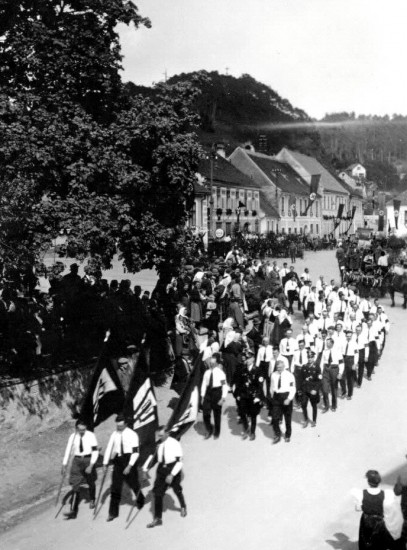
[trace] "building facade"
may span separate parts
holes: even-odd
[[[287,163],[310,185],[312,175],[320,175],[319,193],[322,195],[321,204],[321,211],[322,219],[321,223],[323,236],[331,234],[338,235],[346,232],[351,234],[355,231],[357,227],[363,227],[363,205],[362,198],[357,194],[351,197],[349,190],[326,168],[316,159],[295,151],[284,148],[276,155],[276,159]],[[340,204],[344,204],[342,218],[337,228],[335,229],[336,221],[338,210]],[[356,206],[355,217],[353,221],[349,219],[352,210],[352,206]]]
[[[222,153],[219,149],[217,153],[201,160],[199,167],[198,180],[203,181],[209,193],[207,200],[207,224],[209,238],[218,238],[222,231],[222,237],[232,237],[236,229],[250,233],[260,233],[265,232],[268,226],[275,226],[278,221],[278,214],[267,201],[261,200],[261,188],[253,181],[224,158]]]
[[[275,224],[267,228],[270,231],[274,231],[278,233],[297,234],[308,234],[315,236],[321,236],[321,212],[320,195],[306,212],[309,196],[309,187],[306,183],[287,163],[277,161],[271,156],[256,152],[252,149],[237,147],[229,157],[230,162],[254,181],[261,187],[261,194],[278,213],[279,218]]]

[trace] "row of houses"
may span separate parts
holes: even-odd
[[[245,231],[262,234],[270,232],[308,235],[312,237],[321,237],[334,233],[354,233],[357,227],[363,227],[363,192],[357,187],[346,183],[324,166],[315,158],[284,148],[277,155],[272,156],[257,152],[251,145],[236,148],[227,159],[223,145],[217,145],[216,153],[212,153],[200,162],[195,189],[195,204],[190,216],[189,225],[204,235],[207,243],[208,238],[223,238],[231,236],[236,226]],[[311,181],[316,178],[319,182],[318,191],[311,207],[307,208],[309,202]],[[341,220],[336,229],[339,204],[343,205]]]

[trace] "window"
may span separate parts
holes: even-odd
[[[227,208],[226,203],[226,189],[221,189],[221,207],[222,209],[226,209]]]
[[[236,208],[236,191],[235,189],[231,189],[230,192],[230,198],[231,204],[230,208],[234,211]]]
[[[271,231],[274,232],[274,221],[271,221]]]
[[[303,233],[303,229],[304,228],[300,227],[300,232],[301,236]]]
[[[282,234],[285,234],[285,228],[283,227],[281,231],[282,231]]]
[[[267,232],[270,232],[270,223],[271,222],[267,221]]]
[[[315,216],[318,217],[318,201],[316,201],[315,204]]]
[[[297,234],[297,229],[295,226],[294,231],[294,233]]]
[[[216,229],[222,229],[222,225],[223,225],[221,221],[216,221]]]
[[[227,209],[231,209],[232,208],[231,203],[230,190],[226,190],[226,207]]]
[[[407,225],[407,210],[405,210],[404,213],[404,224]]]
[[[259,211],[260,207],[259,198],[259,194],[260,193],[256,192],[254,193],[255,203],[254,209],[258,211]]]
[[[310,233],[313,234],[313,224],[310,224]]]
[[[252,191],[247,190],[247,199],[246,206],[248,210],[252,210],[253,209],[252,200]]]
[[[284,215],[284,197],[281,197],[281,214]]]
[[[226,222],[226,225],[225,230],[226,236],[230,236],[232,233],[232,223],[230,222]]]
[[[320,225],[316,224],[316,234],[319,234],[319,226]]]
[[[309,213],[309,214],[312,218],[313,214],[313,206],[310,206]]]
[[[193,206],[189,213],[190,222],[190,226],[195,226],[197,225],[196,212],[196,202],[194,202]]]
[[[291,234],[291,227],[289,227],[288,230],[288,234]]]

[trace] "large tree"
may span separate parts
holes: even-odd
[[[196,93],[192,84],[158,85],[152,98],[126,95],[119,73],[121,58],[116,26],[119,22],[149,25],[149,21],[141,17],[133,4],[124,0],[28,1],[0,1],[0,17],[3,39],[0,45],[0,135],[0,192],[1,196],[0,253],[10,263],[31,262],[50,246],[52,239],[64,229],[68,234],[66,249],[70,255],[80,258],[91,256],[99,258],[103,267],[108,267],[114,254],[119,251],[127,268],[132,271],[154,265],[161,271],[170,263],[175,249],[180,254],[188,243],[184,229],[187,208],[193,196],[193,184],[200,150],[193,133],[196,120],[190,109]]]

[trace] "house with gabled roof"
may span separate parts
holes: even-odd
[[[319,174],[320,176],[319,192],[322,196],[321,202],[322,220],[322,235],[334,234],[338,235],[347,231],[349,227],[349,220],[347,218],[351,209],[351,205],[350,194],[341,181],[334,176],[331,172],[316,159],[298,152],[284,148],[274,157],[279,161],[288,163],[310,186],[311,176]],[[335,231],[334,230],[339,204],[344,204],[342,219]]]
[[[230,162],[238,169],[243,172],[260,186],[264,196],[278,213],[280,218],[276,227],[271,230],[289,234],[309,234],[313,236],[321,236],[321,217],[320,196],[318,195],[312,207],[308,209],[305,215],[300,215],[305,212],[308,204],[310,192],[307,183],[286,163],[277,161],[274,157],[264,154],[255,152],[253,148],[249,149],[237,147],[229,157]]]
[[[208,220],[208,232],[210,237],[214,238],[221,234],[225,237],[232,236],[237,227],[244,232],[259,233],[265,233],[278,225],[279,214],[265,195],[261,192],[261,188],[252,178],[248,177],[231,163],[223,155],[223,151],[220,147],[215,154],[208,155],[199,162],[197,178],[205,182],[206,187],[209,191]]]

